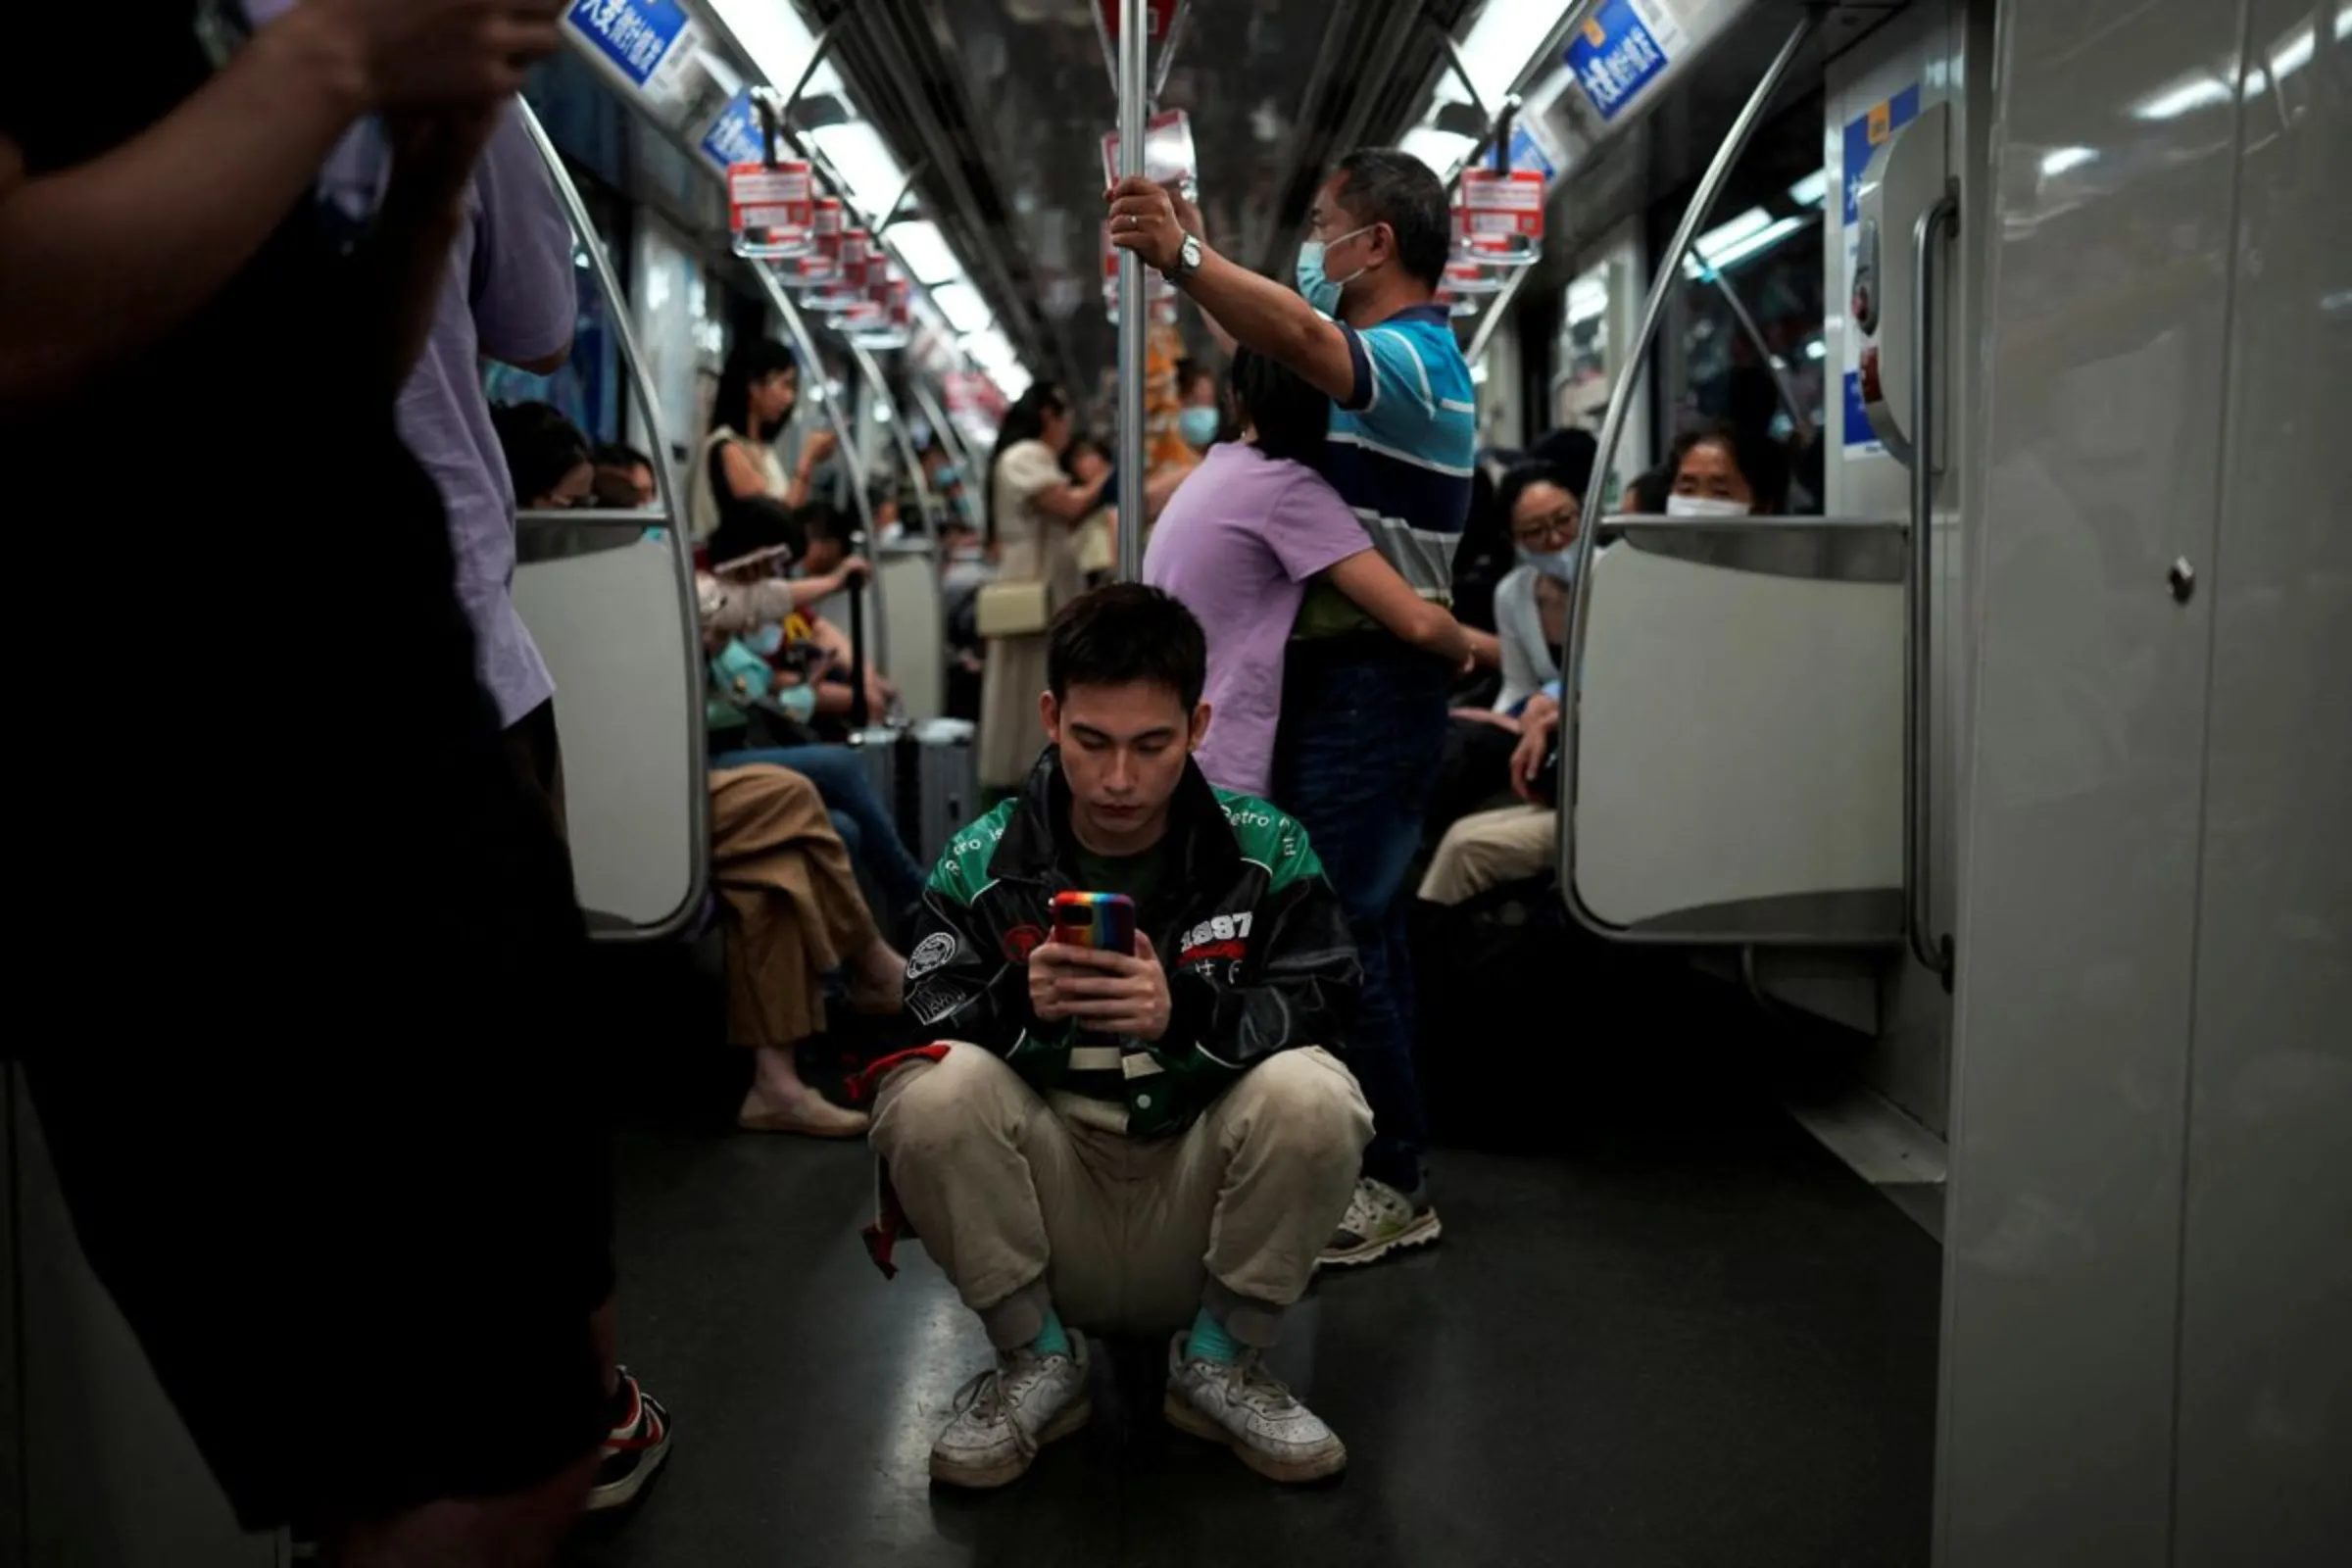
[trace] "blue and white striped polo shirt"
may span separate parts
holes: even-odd
[[[1451,602],[1451,562],[1469,512],[1476,446],[1476,405],[1471,373],[1444,306],[1414,306],[1363,330],[1341,323],[1355,367],[1352,394],[1333,409],[1322,472],[1361,520],[1374,546],[1418,593],[1441,604]],[[1300,611],[1297,635],[1310,638],[1376,624],[1326,583],[1312,586]]]

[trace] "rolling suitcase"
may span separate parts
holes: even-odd
[[[962,719],[940,718],[911,727],[901,740],[899,760],[903,832],[909,849],[925,863],[935,863],[956,831],[981,814],[974,725]]]

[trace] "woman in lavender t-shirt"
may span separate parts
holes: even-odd
[[[1170,499],[1152,534],[1144,563],[1144,580],[1178,597],[1203,624],[1208,646],[1207,699],[1213,716],[1197,760],[1213,785],[1261,797],[1269,791],[1283,686],[1283,656],[1308,579],[1320,573],[1396,636],[1459,664],[1471,656],[1469,637],[1446,610],[1422,599],[1377,552],[1355,514],[1317,471],[1331,410],[1326,395],[1275,363],[1244,348],[1237,351],[1228,387],[1242,441],[1217,444]]]

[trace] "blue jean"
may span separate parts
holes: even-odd
[[[1376,1134],[1364,1156],[1364,1173],[1409,1194],[1419,1187],[1427,1122],[1413,1063],[1415,1004],[1407,931],[1409,901],[1400,896],[1443,760],[1448,726],[1449,669],[1440,661],[1397,644],[1337,655],[1295,645],[1288,660],[1275,774],[1275,801],[1301,823],[1338,895],[1357,945],[1364,977],[1359,1015],[1344,1053],[1374,1113]]]
[[[812,745],[729,752],[713,758],[710,765],[717,769],[764,764],[784,767],[807,777],[816,788],[855,861],[864,866],[890,901],[894,913],[918,900],[928,876],[902,842],[892,812],[876,794],[862,762],[852,748],[836,745]]]

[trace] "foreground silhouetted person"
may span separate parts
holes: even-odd
[[[1020,796],[957,833],[932,875],[907,971],[906,1010],[933,1045],[879,1063],[873,1141],[886,1165],[885,1211],[873,1243],[885,1269],[901,1220],[908,1221],[989,1333],[997,1362],[966,1387],[930,1458],[936,1480],[968,1487],[1002,1486],[1023,1475],[1042,1445],[1075,1432],[1090,1418],[1087,1331],[1169,1336],[1166,1416],[1183,1431],[1229,1445],[1250,1468],[1281,1482],[1325,1478],[1346,1466],[1345,1446],[1260,1363],[1349,1200],[1372,1120],[1352,1076],[1332,1054],[1360,975],[1344,915],[1298,824],[1259,799],[1213,790],[1190,759],[1206,730],[1204,636],[1189,611],[1157,589],[1121,583],[1071,601],[1053,621],[1042,713],[1050,742]],[[1138,908],[1134,956],[1055,942],[1051,901],[1060,891],[1126,894]]]
[[[440,493],[398,435],[394,410],[442,299],[476,160],[532,62],[560,48],[558,0],[122,0],[99,8],[15,9],[0,76],[0,453],[64,473],[126,475],[84,489],[72,527],[21,540],[23,580],[47,581],[92,551],[173,585],[140,618],[189,675],[141,685],[141,742],[204,762],[168,801],[130,776],[26,766],[18,888],[45,916],[22,950],[25,991],[59,1022],[21,1038],[36,1106],[82,1245],[244,1525],[311,1524],[336,1568],[532,1568],[549,1560],[578,1513],[614,1422],[590,1316],[613,1288],[585,990],[585,932],[557,827],[516,771],[479,680]],[[191,530],[161,519],[151,476],[218,468],[226,453],[237,466],[234,527]],[[34,683],[16,718],[30,755],[59,755],[88,724],[63,684]],[[56,67],[96,40],[106,61],[98,89]],[[137,476],[122,463],[122,416],[175,404],[139,423]],[[303,586],[332,585],[325,613]]]

